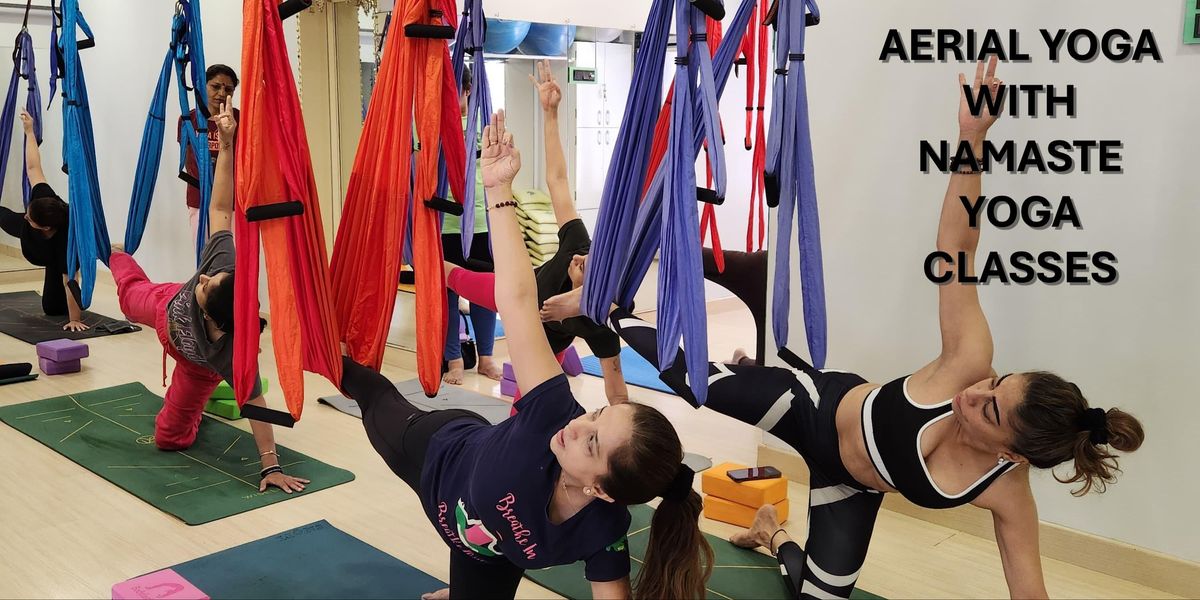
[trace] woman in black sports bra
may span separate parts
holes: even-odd
[[[992,369],[993,341],[975,286],[958,282],[943,262],[942,271],[952,279],[938,289],[942,354],[914,373],[879,386],[848,372],[818,371],[784,348],[779,354],[792,368],[710,364],[708,397],[705,406],[769,432],[790,444],[804,457],[810,469],[809,532],[805,551],[782,535],[771,506],[762,507],[754,527],[732,539],[745,547],[765,546],[775,553],[793,594],[805,598],[849,598],[864,560],[883,492],[898,492],[913,503],[930,508],[948,508],[969,503],[992,511],[1005,576],[1012,597],[1046,598],[1039,551],[1037,510],[1029,482],[1029,467],[1050,468],[1073,460],[1074,473],[1058,481],[1082,484],[1073,493],[1102,492],[1118,472],[1115,451],[1132,452],[1145,438],[1139,421],[1118,409],[1091,408],[1077,386],[1047,371],[999,375]],[[980,232],[970,228],[959,198],[980,196],[981,173],[961,169],[951,175],[938,230],[937,248],[954,256],[963,253],[971,275]],[[657,366],[657,344],[654,327],[619,307],[611,313],[610,325],[639,353]],[[999,115],[971,115],[964,94],[959,105],[960,140],[970,143],[979,157],[986,132]],[[681,397],[696,405],[687,381],[682,351],[661,378]],[[1000,87],[994,58],[986,69],[979,63],[974,82],[975,94],[986,84],[995,95]]]

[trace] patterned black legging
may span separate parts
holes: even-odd
[[[883,494],[865,488],[850,475],[841,461],[836,426],[836,407],[845,393],[866,381],[855,374],[817,370],[786,350],[780,354],[793,368],[709,363],[708,395],[704,406],[759,428],[785,441],[804,457],[810,469],[809,530],[805,552],[796,543],[784,544],[776,553],[792,593],[799,598],[848,598],[861,571]],[[631,347],[657,367],[656,327],[619,308],[611,315],[610,324]],[[679,350],[671,368],[659,375],[663,382],[694,407],[698,404],[687,383],[683,350]]]

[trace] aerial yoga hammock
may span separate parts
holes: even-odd
[[[479,148],[478,131],[489,124],[492,108],[489,85],[484,64],[483,50],[485,23],[481,0],[465,0],[464,9],[458,30],[452,57],[452,65],[456,86],[462,82],[466,54],[471,54],[472,72],[475,81],[469,93],[466,125],[463,133],[464,141],[465,163],[464,182],[475,182]],[[475,198],[476,185],[464,186],[461,203],[464,209],[461,218],[461,239],[463,256],[469,256],[475,228],[473,208],[477,202],[485,202],[485,198]],[[443,166],[438,187],[438,196],[445,198],[448,170]],[[443,118],[457,113],[443,111]],[[456,100],[460,90],[456,87]],[[443,148],[451,148],[443,144]]]
[[[11,132],[15,123],[19,79],[27,80],[27,92],[25,109],[32,119],[35,137],[39,146],[42,140],[42,116],[40,87],[37,83],[33,42],[27,27],[30,8],[32,0],[28,0],[22,25],[14,42],[13,62],[14,64],[0,121],[0,131]],[[12,137],[4,134],[0,139],[0,188],[2,188],[7,169]],[[23,206],[28,207],[31,189],[26,169],[22,168],[22,188]]]
[[[318,199],[297,90],[290,65],[280,17],[285,9],[273,0],[245,0],[243,15],[242,71],[244,84],[241,125],[236,152],[237,208],[235,212],[236,261],[234,351],[234,388],[244,416],[287,426],[300,419],[304,400],[302,370],[318,373],[337,385],[341,382],[341,356]],[[245,404],[254,386],[260,340],[258,304],[260,235],[265,249],[272,325],[272,337],[280,385],[290,414]]]
[[[669,139],[668,137],[675,89],[673,85],[668,91],[667,96],[657,120],[651,154],[651,160],[646,179],[646,192],[648,192],[655,175],[665,157]],[[719,272],[724,272],[724,258],[716,220],[715,207],[719,202],[705,202],[701,215],[700,226],[701,244],[704,244],[708,235],[712,235],[712,247],[715,263]],[[710,50],[710,58],[714,57],[722,38],[721,21],[706,16],[707,39]],[[707,185],[712,185],[712,164],[706,163]]]
[[[166,102],[172,65],[175,71],[181,115],[191,115],[189,96],[195,101],[198,113],[196,119],[185,119],[180,138],[180,177],[199,188],[201,201],[196,252],[197,265],[208,237],[208,211],[212,188],[212,160],[207,146],[208,126],[208,105],[199,0],[177,0],[172,24],[170,44],[161,69],[144,128],[125,234],[125,252],[135,254],[145,229],[160,166],[166,117]],[[197,161],[199,178],[195,180],[183,170],[189,147]]]
[[[92,123],[84,75],[79,56],[79,49],[95,46],[91,30],[79,9],[78,0],[64,0],[62,7],[62,35],[53,34],[61,53],[63,81],[63,148],[68,176],[69,219],[68,253],[68,273],[81,272],[81,308],[87,308],[90,303],[95,281],[97,258],[107,262],[111,250],[100,195]],[[86,40],[76,41],[77,29],[86,36]],[[58,73],[58,67],[52,62],[52,76]]]
[[[753,21],[743,41],[741,56],[734,64],[746,66],[746,111],[744,145],[745,149],[752,152],[752,170],[751,199],[747,223],[746,252],[754,252],[762,249],[765,241],[766,229],[765,206],[765,185],[764,181],[766,142],[765,113],[768,54],[768,29],[766,23],[769,8],[766,0],[759,0]]]
[[[397,291],[402,254],[407,239],[411,246],[416,290],[417,370],[425,394],[434,396],[441,382],[441,359],[447,320],[439,211],[459,215],[463,205],[438,197],[439,159],[444,160],[449,188],[457,200],[465,198],[466,164],[457,99],[458,80],[449,56],[447,41],[455,36],[452,18],[455,12],[453,0],[405,0],[396,4],[390,35],[386,38],[380,65],[351,174],[331,266],[334,285],[341,290],[354,290],[336,297],[336,312],[351,359],[376,369],[380,367]],[[414,133],[421,149],[414,151]]]
[[[805,27],[819,23],[819,9],[813,0],[778,2],[772,11],[777,30],[775,50],[775,78],[773,92],[773,106],[766,153],[766,187],[768,205],[777,207],[778,224],[775,242],[775,273],[773,287],[772,325],[776,346],[783,349],[788,343],[791,268],[789,246],[792,234],[793,219],[798,219],[798,240],[804,319],[811,364],[820,370],[825,364],[827,329],[819,226],[814,169],[809,126],[804,60]]]
[[[585,277],[583,312],[597,322],[603,322],[612,302],[628,308],[661,243],[659,294],[659,349],[664,369],[673,360],[680,338],[704,360],[687,355],[691,386],[701,402],[705,396],[707,377],[706,328],[696,199],[716,203],[724,197],[725,172],[717,112],[716,100],[728,77],[754,6],[754,0],[744,0],[713,59],[707,47],[705,14],[719,19],[725,9],[715,2],[688,3],[682,0],[656,0],[652,7],[634,71],[635,77],[603,194],[596,233]],[[678,33],[677,68],[665,168],[657,170],[647,186],[651,136],[662,78],[662,64],[673,7],[677,10]],[[708,157],[717,189],[696,189],[694,170],[695,158],[706,139],[712,141]],[[672,339],[671,348],[661,344],[663,339]]]

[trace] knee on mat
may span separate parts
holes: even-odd
[[[185,450],[191,447],[195,440],[195,436],[191,436],[191,438],[186,440],[175,440],[163,439],[160,435],[156,433],[155,438],[155,445],[159,450],[168,451],[176,451]]]
[[[172,433],[156,423],[154,439],[156,447],[161,450],[168,451],[174,451],[185,450],[191,447],[194,443],[199,429],[194,428],[188,433]]]

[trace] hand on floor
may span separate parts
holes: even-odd
[[[68,331],[77,332],[89,330],[89,326],[77,320],[72,320],[62,327],[64,331]]]
[[[421,600],[448,600],[450,596],[449,593],[449,588],[443,588],[443,589],[430,593],[422,594]]]
[[[265,492],[268,486],[272,486],[277,487],[289,494],[293,491],[299,492],[304,490],[304,485],[311,482],[305,479],[293,477],[280,472],[276,472],[269,475],[260,481],[260,492]]]

